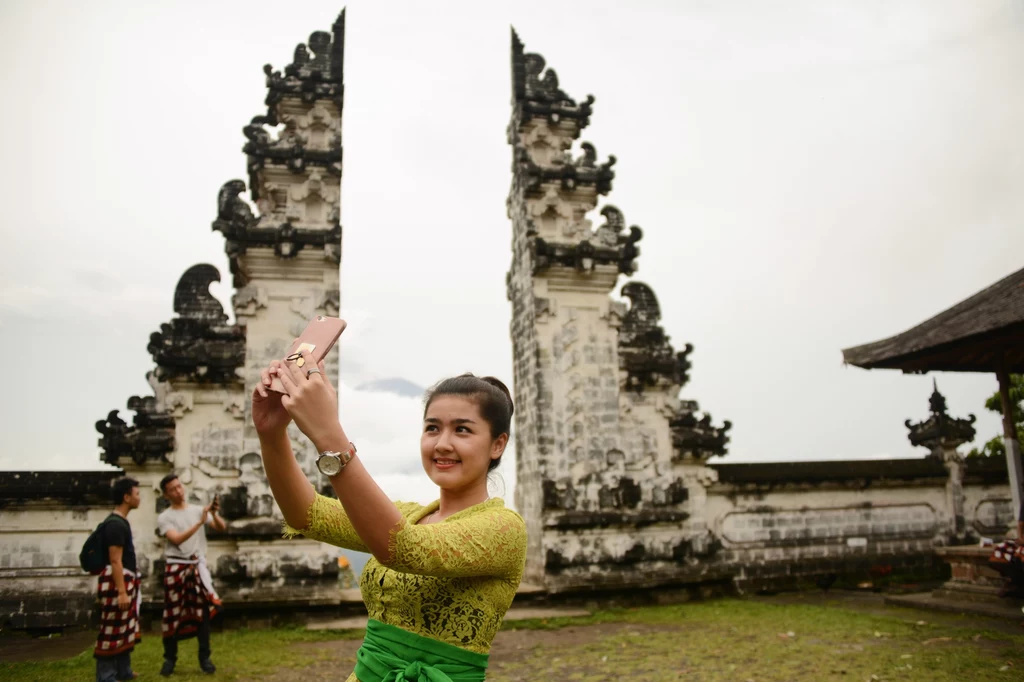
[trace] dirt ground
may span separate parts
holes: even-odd
[[[554,630],[507,630],[498,633],[491,650],[488,679],[500,680],[504,668],[528,659],[532,651],[542,645],[553,646],[569,651],[597,642],[608,636],[627,632],[636,636],[642,636],[646,633],[665,632],[665,626],[652,626],[641,624],[608,623],[581,627],[570,626]],[[327,660],[317,662],[298,670],[280,672],[273,678],[278,682],[338,682],[345,679],[354,668],[356,652],[361,644],[359,640],[321,642],[297,645],[304,649],[330,652]],[[520,680],[518,676],[509,680]]]

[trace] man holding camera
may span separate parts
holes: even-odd
[[[226,530],[226,523],[218,516],[219,502],[217,497],[206,507],[187,503],[185,487],[173,472],[161,480],[161,491],[171,506],[159,515],[157,521],[157,533],[165,539],[164,604],[162,626],[164,657],[161,675],[168,676],[172,674],[176,664],[179,641],[193,637],[197,637],[200,669],[210,675],[217,670],[210,658],[210,621],[216,614],[221,602],[212,584],[212,578],[206,563],[207,543],[205,529],[207,523],[220,532]]]

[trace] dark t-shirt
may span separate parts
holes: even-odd
[[[122,564],[124,568],[133,571],[137,570],[136,558],[132,536],[129,522],[124,518],[113,513],[104,524],[103,533],[103,539],[106,547],[118,546],[123,548],[122,555]],[[107,563],[109,564],[109,557]]]

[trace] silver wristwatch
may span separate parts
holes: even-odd
[[[351,460],[356,453],[356,448],[355,444],[350,442],[349,447],[345,452],[327,451],[321,452],[316,461],[316,465],[321,474],[330,477],[337,475]]]

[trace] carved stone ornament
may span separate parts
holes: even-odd
[[[330,32],[318,31],[311,34],[308,43],[296,45],[292,63],[284,68],[283,72],[274,70],[270,63],[264,66],[268,91],[266,101],[272,125],[277,123],[274,112],[276,104],[285,96],[298,96],[307,104],[322,99],[334,100],[341,110],[344,91],[343,76],[345,26],[345,10],[341,11]]]
[[[679,411],[669,422],[675,454],[673,460],[681,462],[694,460],[702,462],[712,456],[722,456],[727,454],[727,445],[729,441],[727,434],[732,425],[727,419],[720,428],[712,424],[712,417],[708,412],[698,419],[698,404],[694,401],[684,401]]]
[[[244,182],[238,179],[225,182],[218,195],[218,217],[212,224],[213,231],[221,232],[225,238],[225,251],[229,257],[235,286],[239,289],[247,284],[242,277],[237,260],[248,248],[259,247],[273,248],[276,255],[285,258],[293,258],[305,247],[321,248],[333,262],[339,263],[342,232],[340,224],[336,220],[329,230],[318,229],[296,228],[287,220],[276,226],[261,226],[259,219],[254,216],[248,204],[238,196],[245,188]]]
[[[908,437],[913,446],[922,446],[931,450],[940,449],[954,449],[963,444],[972,441],[975,436],[975,429],[972,424],[977,420],[975,414],[970,414],[968,419],[954,418],[948,415],[945,397],[937,390],[937,383],[933,381],[933,392],[930,397],[931,416],[926,420],[916,423],[906,420],[905,425],[909,431]]]
[[[583,129],[588,125],[594,99],[593,95],[588,95],[584,103],[578,104],[559,88],[557,73],[549,68],[545,70],[546,62],[540,54],[526,53],[523,44],[513,28],[512,33],[512,76],[514,103],[517,117],[521,122],[535,116],[547,118],[552,124],[557,124],[563,119],[571,119],[577,122],[578,129]]]
[[[219,301],[209,293],[209,285],[220,280],[220,274],[213,265],[199,264],[188,269],[179,280],[174,299],[174,307],[179,316],[161,326],[161,330],[151,335],[148,349],[157,365],[155,376],[160,381],[181,381],[234,384],[240,381],[235,371],[245,364],[245,326],[226,325],[227,318]]]
[[[103,449],[101,460],[116,466],[122,458],[129,458],[139,466],[148,461],[169,462],[168,455],[175,449],[175,422],[169,411],[158,411],[155,397],[144,397],[134,396],[128,399],[127,407],[136,412],[131,427],[119,417],[118,410],[111,411],[106,419],[96,422],[96,430],[102,435],[97,444]]]
[[[596,265],[616,264],[622,274],[631,275],[636,270],[635,261],[640,252],[637,244],[642,238],[641,228],[634,226],[630,227],[628,233],[613,232],[613,237],[609,238],[609,230],[616,230],[610,225],[624,223],[620,212],[612,206],[607,206],[601,211],[608,222],[578,244],[550,243],[539,237],[532,238],[533,248],[533,274],[537,275],[553,265],[562,265],[584,272],[593,270]]]
[[[586,155],[576,162],[550,166],[540,166],[533,162],[528,153],[520,155],[521,173],[525,183],[524,188],[529,193],[538,192],[544,184],[558,182],[563,190],[571,191],[583,186],[594,186],[598,194],[605,195],[611,191],[615,175],[611,168],[616,162],[616,156],[610,155],[606,163],[588,165],[588,159]]]
[[[331,175],[340,178],[342,173],[342,149],[340,136],[332,136],[330,147],[326,149],[308,149],[299,138],[295,137],[278,140],[272,140],[264,127],[271,122],[267,116],[257,116],[242,130],[248,140],[243,149],[247,157],[247,167],[255,201],[260,198],[258,189],[261,185],[256,174],[269,163],[284,166],[294,174],[302,174],[310,167],[322,167]]]
[[[677,353],[659,323],[661,319],[660,306],[652,289],[644,283],[633,281],[623,286],[621,294],[632,302],[622,322],[618,335],[619,366],[626,374],[625,389],[639,392],[660,384],[680,388],[688,382],[688,371],[692,365],[687,358],[694,348],[691,344],[686,344],[685,349]]]

